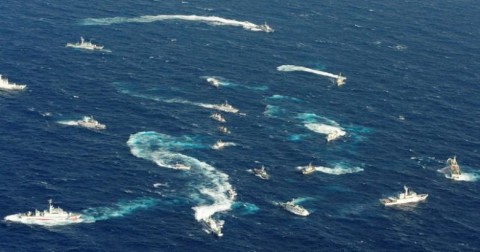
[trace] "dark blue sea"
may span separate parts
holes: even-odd
[[[3,0],[0,4],[0,73],[12,82],[28,85],[22,92],[0,91],[0,154],[2,161],[0,172],[0,251],[480,251],[480,72],[480,5],[474,0],[391,1],[375,0],[270,1],[140,0],[71,1],[34,0],[26,1]],[[48,198],[65,210],[80,213],[90,220],[86,223],[49,227],[2,221],[9,214],[46,209]],[[385,207],[378,200],[402,192],[404,184],[418,193],[430,194],[425,202],[401,207]],[[446,160],[456,155],[465,179],[456,182],[438,170],[444,168]],[[68,124],[90,114],[107,126],[106,130],[92,130]],[[296,216],[282,209],[277,203],[292,200],[310,211],[309,217]],[[80,40],[80,36],[106,47],[98,52],[64,47]],[[206,217],[224,223],[221,238],[206,232],[200,221]],[[221,112],[232,134],[226,135],[216,129],[220,124],[209,117],[213,112]],[[322,71],[347,77],[345,85],[338,87],[331,79],[310,71]],[[344,130],[345,135],[327,144],[325,131],[332,128]],[[271,176],[269,180],[261,180],[249,171],[264,165]],[[311,163],[319,167],[317,172],[305,176],[296,168]],[[240,112],[230,113],[218,111],[218,105],[227,101]],[[219,139],[231,144],[220,151],[210,147]],[[309,71],[278,71],[277,66],[303,67]],[[256,29],[266,22],[275,31],[269,33]],[[191,170],[172,169],[176,163],[189,165]],[[235,200],[228,199],[229,188],[239,193]],[[218,89],[206,81],[214,77],[219,83]]]

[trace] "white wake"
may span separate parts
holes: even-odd
[[[278,67],[277,68],[278,71],[288,72],[297,71],[301,71],[315,74],[331,78],[335,79],[342,78],[346,78],[342,76],[326,72],[309,68],[300,66],[290,65],[282,65]]]
[[[88,18],[84,19],[81,23],[83,25],[108,25],[126,23],[147,23],[160,21],[173,20],[179,20],[199,22],[205,23],[210,25],[221,26],[228,26],[241,27],[246,30],[253,31],[273,32],[273,30],[266,25],[259,25],[246,21],[240,21],[213,16],[184,15],[143,15],[145,16],[133,17],[129,17],[97,18]]]
[[[199,222],[211,217],[216,213],[230,210],[233,202],[228,195],[228,191],[234,189],[228,181],[228,175],[219,171],[212,166],[195,158],[176,152],[183,150],[196,147],[197,145],[184,137],[174,137],[155,132],[140,132],[130,136],[127,142],[131,152],[134,156],[155,162],[158,166],[170,168],[170,164],[175,161],[180,161],[191,166],[191,172],[185,173],[194,179],[195,185],[195,191],[198,191],[203,196],[199,205],[194,207],[195,215],[195,219]],[[197,198],[194,192],[192,198]]]
[[[335,175],[340,175],[354,173],[360,172],[364,170],[363,168],[357,167],[344,167],[340,165],[337,165],[333,168],[321,166],[317,166],[316,165],[315,170],[321,172],[328,174]]]

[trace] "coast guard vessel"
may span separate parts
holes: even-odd
[[[345,84],[346,77],[345,77],[341,75],[343,74],[339,73],[338,78],[337,76],[335,83],[336,81],[337,86],[341,86]]]
[[[226,121],[224,117],[219,113],[214,113],[209,117],[216,121],[223,123],[226,123]]]
[[[99,123],[98,121],[93,118],[93,116],[85,116],[81,119],[83,120],[78,120],[77,123],[79,126],[83,127],[97,130],[101,130],[106,129],[106,125],[104,124]]]
[[[223,235],[221,228],[222,229],[224,223],[225,222],[221,220],[217,221],[210,217],[206,217],[208,218],[205,218],[200,221],[201,223],[204,227],[206,232],[215,234],[216,235],[219,237],[222,237]]]
[[[9,215],[4,218],[6,221],[17,222],[25,224],[40,225],[49,226],[60,225],[64,225],[78,223],[84,222],[83,221],[82,215],[77,213],[67,212],[62,209],[58,207],[54,207],[50,198],[48,210],[41,211],[35,210],[34,212],[20,213]]]
[[[212,77],[208,77],[206,80],[213,86],[218,88],[220,85],[220,84],[219,80],[216,79]]]
[[[258,177],[265,180],[269,179],[269,176],[263,164],[261,168],[256,168],[252,169],[253,174]]]
[[[389,206],[403,204],[413,203],[425,200],[428,196],[428,194],[418,194],[412,191],[409,191],[409,188],[406,186],[404,186],[404,192],[395,197],[389,197],[384,199],[380,199],[381,203],[382,203],[386,206]]]
[[[0,76],[0,89],[5,90],[11,90],[15,91],[24,90],[26,87],[26,85],[21,85],[13,83],[10,83],[7,78],[6,78],[1,75]]]
[[[216,105],[216,107],[215,108],[222,111],[227,112],[233,113],[237,113],[239,110],[235,108],[226,101],[225,102],[224,104]]]
[[[294,214],[301,216],[307,216],[310,214],[308,210],[299,205],[294,204],[293,201],[294,200],[283,203],[279,203],[279,205],[283,207],[286,210]]]
[[[450,178],[454,180],[460,180],[461,178],[461,173],[460,168],[456,160],[456,156],[452,157],[454,158],[448,158],[446,162],[448,166],[450,169],[450,174],[451,172]]]
[[[80,37],[80,42],[72,43],[68,43],[67,42],[66,47],[70,47],[79,49],[92,50],[101,50],[105,47],[104,46],[96,45],[92,43],[89,41],[85,41],[83,37]]]
[[[303,169],[301,170],[302,174],[307,175],[312,173],[316,171],[315,167],[311,164],[313,163],[309,163],[307,166],[303,166],[299,167],[299,168]]]

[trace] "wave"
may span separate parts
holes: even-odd
[[[158,203],[158,200],[153,198],[143,198],[130,201],[122,201],[115,204],[115,206],[109,207],[103,207],[89,208],[82,211],[83,215],[85,219],[85,222],[90,223],[103,220],[109,220],[107,219],[122,217],[126,215],[130,214],[139,209],[146,209],[151,207]]]
[[[134,156],[155,162],[157,165],[169,168],[163,164],[170,164],[178,160],[191,166],[191,171],[187,174],[192,176],[194,193],[191,194],[192,199],[198,201],[199,205],[194,207],[195,215],[195,220],[200,221],[209,218],[216,213],[230,210],[233,202],[228,196],[228,191],[233,189],[231,185],[228,181],[229,177],[212,166],[195,158],[176,152],[197,147],[202,145],[196,144],[186,137],[173,137],[168,135],[155,132],[140,132],[130,136],[127,142],[131,152]],[[200,192],[200,198],[196,193]]]
[[[330,78],[337,79],[341,77],[344,78],[343,76],[338,75],[322,71],[309,68],[300,66],[290,65],[282,65],[276,68],[278,69],[276,70],[286,72],[297,71],[301,71],[316,74],[322,76],[328,77]]]
[[[184,15],[143,15],[145,16],[133,17],[124,17],[102,18],[88,18],[84,19],[79,23],[82,25],[108,25],[126,23],[147,23],[161,21],[174,20],[178,20],[191,21],[205,23],[210,25],[219,26],[228,26],[241,27],[246,30],[253,31],[274,32],[268,25],[259,25],[246,21],[240,21],[213,16]]]

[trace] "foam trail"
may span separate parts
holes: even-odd
[[[276,68],[279,71],[289,72],[294,71],[300,71],[307,72],[323,76],[331,78],[337,79],[342,76],[322,71],[309,68],[300,66],[290,65],[282,65]]]
[[[74,126],[79,126],[79,125],[78,121],[74,120],[70,120],[68,121],[58,121],[56,122],[63,125]]]
[[[113,218],[118,218],[132,213],[137,210],[142,209],[146,209],[151,207],[158,203],[158,200],[151,198],[143,198],[130,201],[123,201],[118,203],[113,207],[103,207],[89,208],[82,211],[83,215],[85,219],[85,222],[90,223],[103,220],[107,220]]]
[[[346,168],[341,165],[337,165],[333,168],[321,166],[317,166],[316,165],[315,170],[321,172],[328,174],[335,175],[340,175],[354,173],[360,172],[365,170],[363,168],[357,167]]]
[[[460,181],[473,182],[474,182],[480,179],[480,175],[476,173],[470,173],[462,172],[459,177],[454,180]],[[449,168],[448,166],[441,169],[437,170],[437,172],[444,173],[446,178],[452,179],[450,172],[450,166]]]
[[[83,25],[108,25],[126,23],[147,23],[159,21],[174,20],[179,20],[199,22],[205,23],[210,25],[219,26],[228,26],[241,27],[246,30],[253,31],[274,32],[268,25],[259,25],[246,21],[240,21],[213,16],[182,15],[145,15],[143,16],[127,18],[129,17],[98,18],[87,18],[80,22]]]
[[[152,161],[161,166],[165,167],[163,164],[171,163],[173,158],[180,158],[182,163],[188,163],[191,167],[191,172],[187,173],[192,177],[195,192],[190,196],[197,201],[197,190],[202,196],[198,206],[194,207],[195,215],[195,220],[200,221],[209,218],[216,213],[219,212],[230,210],[233,202],[228,195],[228,191],[233,189],[231,185],[228,181],[228,175],[219,171],[212,166],[195,158],[180,153],[174,152],[187,149],[194,148],[199,145],[189,141],[185,142],[186,137],[175,137],[155,132],[140,132],[130,136],[127,144],[130,148],[131,153],[137,157]]]
[[[288,100],[297,102],[301,102],[302,100],[299,99],[294,97],[281,95],[276,94],[274,95],[273,95],[269,97],[267,97],[267,99],[278,100]]]
[[[232,207],[232,209],[240,215],[247,215],[254,214],[259,211],[259,207],[254,204],[245,202],[235,202]]]
[[[204,103],[192,102],[187,100],[177,99],[165,99],[164,102],[170,103],[174,103],[187,104],[205,108],[210,109],[218,110],[223,112],[232,113],[238,113],[238,109],[234,108],[234,110],[225,109],[223,105],[222,107],[222,104],[210,104]]]

